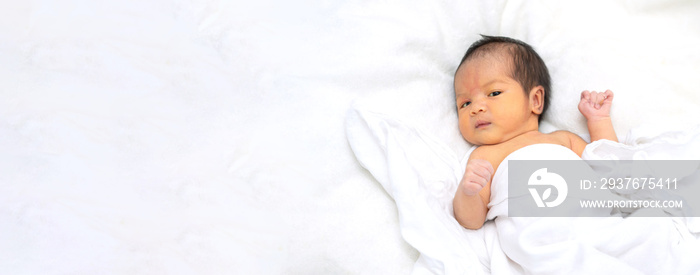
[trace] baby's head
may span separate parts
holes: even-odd
[[[483,36],[482,39],[472,44],[461,61],[455,74],[454,83],[460,131],[463,137],[472,144],[480,145],[497,144],[508,140],[525,132],[539,129],[539,121],[547,109],[551,84],[547,67],[531,46],[521,41],[504,37]]]

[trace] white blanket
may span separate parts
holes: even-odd
[[[688,273],[700,270],[700,261],[696,260],[695,252],[700,251],[700,245],[695,238],[696,232],[684,219],[676,218],[507,218],[507,159],[579,159],[572,151],[557,145],[541,145],[525,147],[511,154],[497,169],[492,185],[492,194],[488,219],[495,219],[495,224],[489,220],[480,230],[465,230],[454,219],[451,205],[456,187],[463,174],[466,156],[460,159],[446,146],[432,135],[389,116],[366,110],[357,105],[348,115],[348,139],[360,163],[369,170],[396,202],[403,235],[407,242],[422,253],[414,268],[414,274],[435,273],[439,274],[486,273],[500,274],[515,273],[556,274],[574,271],[585,274]],[[617,153],[621,157],[643,153],[650,159],[657,159],[669,152],[679,153],[685,147],[684,155],[674,155],[680,159],[700,155],[700,128],[696,127],[684,131],[661,134],[649,126],[633,130],[627,137],[628,146],[602,140],[588,145],[583,156],[592,159],[608,158]]]
[[[500,165],[494,176],[491,187],[491,200],[487,217],[495,220],[501,247],[509,258],[514,261],[513,270],[520,270],[533,274],[557,274],[568,273],[591,274],[689,274],[700,271],[700,263],[696,256],[700,249],[700,243],[691,234],[683,218],[601,217],[508,217],[508,202],[517,199],[531,199],[529,194],[508,194],[508,160],[575,160],[580,158],[570,150],[559,145],[539,144],[519,149],[508,156]],[[595,154],[614,152],[609,148],[619,148],[615,143],[600,141],[586,148],[586,156],[595,159],[601,159]],[[669,152],[675,144],[658,144],[645,150],[651,154]],[[599,192],[591,197],[598,199],[623,199],[606,190],[595,189]],[[700,145],[700,135],[696,132],[688,147]],[[598,211],[610,213],[610,209],[582,209],[588,211]],[[700,151],[688,151],[685,155],[699,155]],[[642,151],[634,148],[628,148],[628,151]],[[590,148],[595,148],[595,152],[591,152]],[[643,211],[652,209],[639,209]],[[605,216],[601,214],[593,216]]]
[[[360,163],[369,170],[396,202],[398,208],[402,234],[406,241],[421,252],[421,256],[414,267],[414,273],[450,273],[457,274],[467,272],[476,274],[488,271],[489,257],[485,252],[494,248],[495,244],[483,241],[494,237],[492,230],[487,232],[486,228],[492,228],[492,224],[487,225],[484,230],[466,230],[459,225],[452,214],[452,199],[462,172],[460,161],[449,149],[431,135],[409,126],[397,120],[375,113],[352,109],[348,117],[348,139]]]
[[[346,139],[345,116],[354,100],[432,135],[459,159],[471,148],[458,133],[451,83],[456,66],[468,46],[482,34],[511,36],[530,43],[546,61],[552,75],[553,97],[543,130],[566,129],[585,136],[585,126],[575,109],[578,93],[584,89],[612,89],[616,94],[613,121],[619,133],[652,120],[700,123],[700,54],[700,2],[683,0],[552,1],[484,0],[444,1],[300,1],[152,0],[146,1],[36,0],[3,2],[0,12],[0,257],[0,274],[404,274],[409,272],[421,254],[403,239],[401,233],[414,232],[413,244],[417,246],[423,224],[414,224],[403,209],[401,225],[395,202],[356,159]],[[445,230],[439,234],[465,235],[480,240],[470,245],[479,261],[464,259],[446,262],[430,261],[445,255],[468,255],[468,249],[427,252],[431,242],[422,242],[422,266],[433,271],[465,267],[497,273],[499,252],[493,221],[480,231]]]

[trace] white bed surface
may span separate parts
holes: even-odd
[[[11,274],[112,274],[349,273],[408,274],[419,254],[400,237],[396,206],[382,188],[356,160],[346,140],[344,118],[353,101],[360,98],[435,134],[459,155],[469,148],[457,135],[450,98],[452,73],[467,46],[481,33],[512,36],[531,43],[550,66],[556,93],[548,122],[555,128],[566,128],[581,134],[584,129],[570,97],[584,89],[614,89],[619,106],[629,106],[614,113],[620,133],[655,117],[697,120],[700,78],[698,2],[688,1],[605,1],[594,5],[511,1],[443,3],[349,1],[344,3],[265,1],[253,3],[238,1],[36,1],[6,2],[0,13],[0,232],[0,272]],[[663,91],[664,103],[659,105],[658,91]]]

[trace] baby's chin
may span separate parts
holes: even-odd
[[[500,144],[497,142],[471,142],[467,141],[470,143],[476,146],[493,145]]]
[[[463,138],[468,142],[473,145],[477,146],[488,145],[494,145],[502,143],[504,140],[500,138],[490,137],[478,137],[472,136],[466,137],[468,136],[463,135]]]
[[[489,145],[496,144],[494,143],[489,144],[487,141],[477,138],[473,137],[465,137],[463,134],[463,138],[468,142],[471,144],[476,146]]]

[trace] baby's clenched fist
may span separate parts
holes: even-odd
[[[464,194],[468,196],[472,196],[478,194],[480,190],[487,185],[491,178],[494,172],[494,169],[492,165],[489,161],[481,159],[471,159],[467,164],[465,173],[460,183],[460,188]]]
[[[584,116],[588,121],[604,118],[609,118],[610,114],[611,105],[613,100],[614,95],[612,91],[607,90],[603,93],[595,92],[597,91],[590,92],[586,90],[581,93],[581,98],[578,107],[579,110]]]

